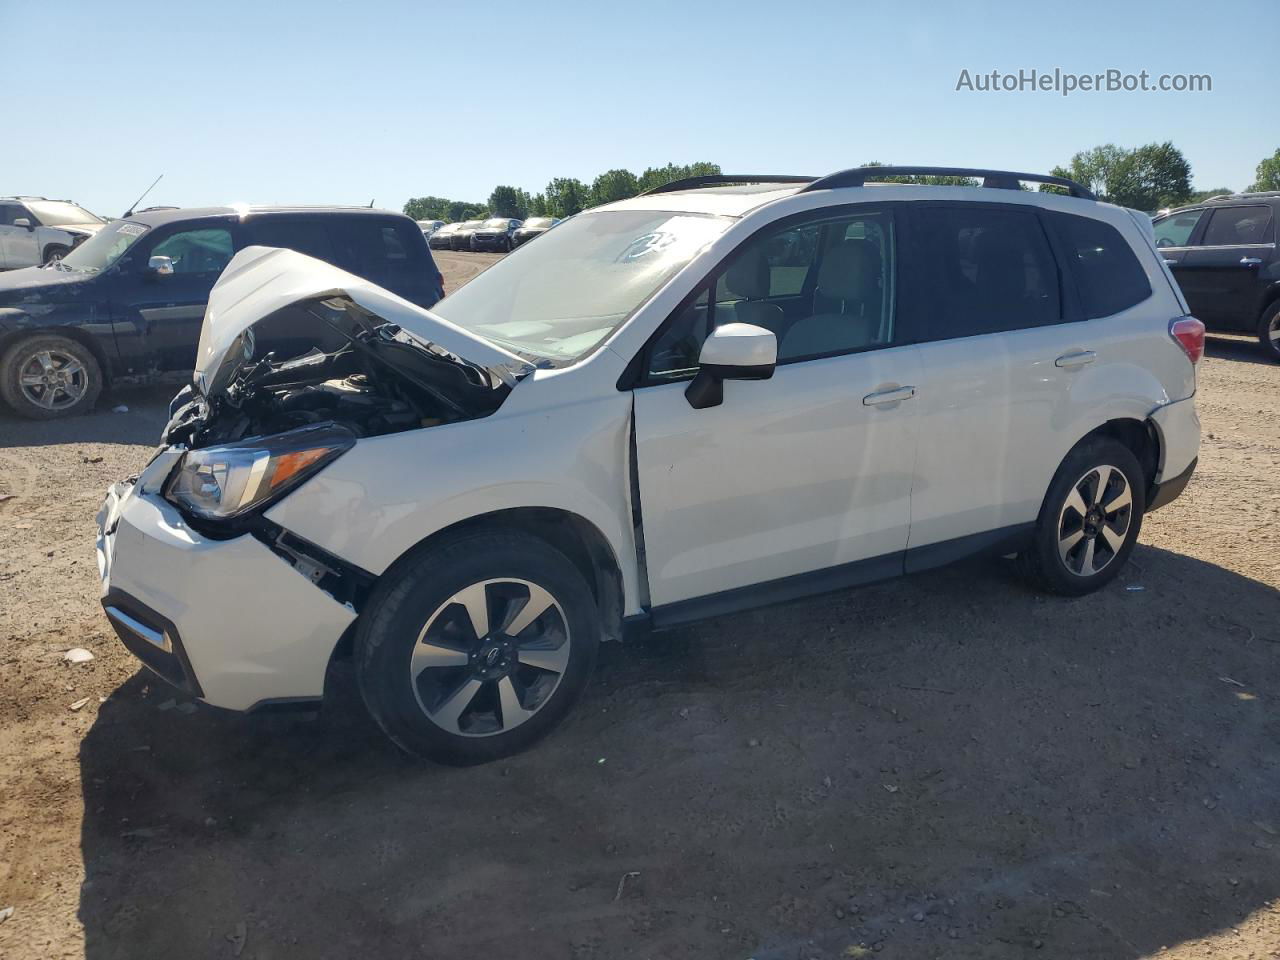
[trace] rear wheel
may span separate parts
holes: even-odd
[[[33,419],[51,419],[81,414],[92,408],[102,388],[102,371],[92,352],[82,344],[69,338],[57,336],[34,336],[13,344],[0,360],[0,396],[18,414]]]
[[[1042,587],[1060,594],[1081,595],[1099,589],[1116,576],[1135,546],[1145,509],[1145,480],[1137,459],[1130,449],[1113,439],[1100,437],[1083,442],[1067,456],[1051,483],[1039,516],[1033,546],[1020,556],[1024,567]]]
[[[575,566],[561,553],[533,536],[516,533],[471,535],[422,552],[382,586],[370,600],[370,611],[357,637],[357,668],[361,692],[374,718],[390,738],[409,753],[457,766],[481,763],[521,751],[552,730],[568,712],[588,682],[601,633],[598,611],[590,590]]]
[[[1264,312],[1259,325],[1258,336],[1265,353],[1271,361],[1280,363],[1280,301],[1276,301]]]
[[[60,259],[66,255],[69,251],[69,247],[58,244],[52,244],[45,248],[42,263],[49,263],[56,259]]]

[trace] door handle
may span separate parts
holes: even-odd
[[[1062,355],[1056,358],[1055,365],[1061,368],[1073,368],[1080,367],[1093,362],[1097,356],[1095,351],[1087,350]]]
[[[1239,260],[1239,264],[1243,266],[1260,266],[1263,262],[1260,258],[1252,257],[1243,257]]]
[[[873,392],[863,397],[862,402],[864,406],[873,406],[893,403],[912,398],[915,394],[915,386],[904,386]]]
[[[1178,265],[1180,261],[1175,259],[1163,258],[1163,263],[1171,267]]]

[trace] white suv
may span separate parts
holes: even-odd
[[[65,255],[77,245],[95,234],[104,224],[103,220],[73,202],[36,197],[0,198],[0,268],[9,270],[38,266]]]
[[[821,177],[700,177],[580,214],[487,270],[428,312],[340,270],[291,251],[252,247],[233,258],[209,299],[193,385],[177,398],[162,448],[138,477],[112,488],[99,518],[103,605],[126,646],[159,674],[211,704],[237,709],[322,696],[331,658],[352,654],[364,700],[386,733],[405,750],[455,764],[489,760],[523,748],[557,724],[586,685],[598,644],[635,623],[660,627],[931,568],[974,553],[1016,554],[1040,585],[1078,595],[1111,581],[1133,548],[1145,513],[1178,496],[1195,467],[1200,429],[1192,398],[1203,335],[1154,247],[1147,218],[1100,202],[1071,181],[991,171],[867,167]],[[877,176],[974,176],[974,187],[866,183]],[[1064,194],[1017,190],[1018,181],[1054,183]]]

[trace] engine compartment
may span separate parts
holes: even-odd
[[[188,386],[174,398],[163,439],[166,444],[181,443],[191,449],[281,433],[312,424],[335,423],[359,437],[377,436],[485,416],[495,411],[511,390],[509,385],[492,380],[482,369],[418,343],[390,323],[341,335],[342,345],[328,351],[316,346],[327,338],[317,335],[309,349],[301,354],[296,340],[283,352],[298,354],[279,361],[277,351],[268,351],[261,360],[244,363],[230,384],[207,399]],[[254,340],[250,337],[248,353],[255,352]]]

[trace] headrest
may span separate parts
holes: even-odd
[[[769,295],[770,281],[770,269],[763,251],[753,246],[745,251],[728,267],[724,276],[725,285],[731,293],[749,300],[762,299]]]
[[[877,249],[874,244],[867,240],[854,239],[846,240],[826,252],[818,274],[818,288],[825,296],[842,300],[878,295],[879,257]]]

